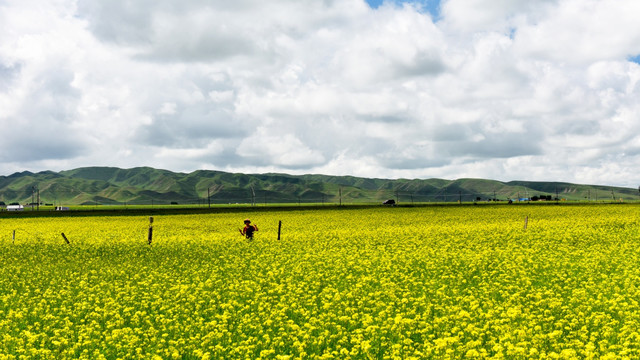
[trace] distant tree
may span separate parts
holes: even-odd
[[[0,201],[0,206],[6,206],[6,205],[4,201]]]

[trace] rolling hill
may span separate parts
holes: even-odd
[[[400,203],[427,202],[486,201],[492,199],[500,200],[548,197],[571,200],[602,201],[638,200],[638,189],[592,185],[584,185],[559,182],[542,182],[520,181],[503,182],[483,179],[462,179],[454,180],[432,179],[381,179],[347,176],[267,174],[245,174],[200,170],[189,173],[179,173],[147,167],[124,169],[112,167],[86,167],[59,172],[46,171],[35,173],[26,171],[0,177],[0,202],[26,204],[37,202],[38,196],[41,204],[67,205],[92,204],[164,204],[245,203],[357,203],[378,202],[388,199],[394,199]]]

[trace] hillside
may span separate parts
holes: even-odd
[[[348,176],[265,174],[243,174],[201,170],[186,174],[145,167],[126,169],[110,167],[87,167],[59,172],[46,171],[37,173],[22,172],[0,177],[0,201],[6,204],[16,203],[25,204],[36,202],[39,194],[41,204],[67,205],[90,204],[168,204],[241,203],[354,203],[377,202],[392,198],[401,203],[420,202],[456,202],[519,199],[547,196],[570,200],[638,200],[638,189],[553,182],[512,181],[508,182],[480,179],[445,180],[441,179],[377,179]]]

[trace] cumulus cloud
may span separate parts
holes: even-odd
[[[557,5],[551,8],[547,8],[547,15],[536,22],[523,24],[517,31],[518,48],[525,56],[558,62],[584,64],[605,60],[622,60],[630,56],[634,56],[640,53],[640,26],[633,15],[640,11],[640,3],[633,1],[597,0],[559,0]]]
[[[633,16],[640,11],[634,0],[441,0],[438,14],[431,14],[438,1],[386,1],[371,7],[363,0],[296,1],[148,0],[59,0],[47,2],[9,0],[0,3],[0,123],[4,139],[0,145],[0,172],[70,168],[95,165],[123,166],[155,166],[181,172],[204,168],[249,172],[325,173],[378,177],[483,177],[496,179],[556,180],[631,185],[634,164],[640,159],[639,115],[640,67],[635,59],[640,53],[640,26]]]
[[[539,0],[534,2],[525,0],[450,0],[443,1],[441,6],[442,20],[441,26],[451,33],[462,33],[468,35],[480,34],[486,32],[492,32],[509,33],[515,30],[524,23],[534,23],[553,12],[561,0]]]

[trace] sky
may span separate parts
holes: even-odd
[[[383,178],[483,178],[499,180],[555,181],[637,187],[640,156],[640,6],[639,0],[426,0],[419,1],[339,0],[46,0],[0,0],[0,176],[22,171],[67,170],[86,166],[153,167],[182,173],[202,169],[249,173],[327,174]]]

